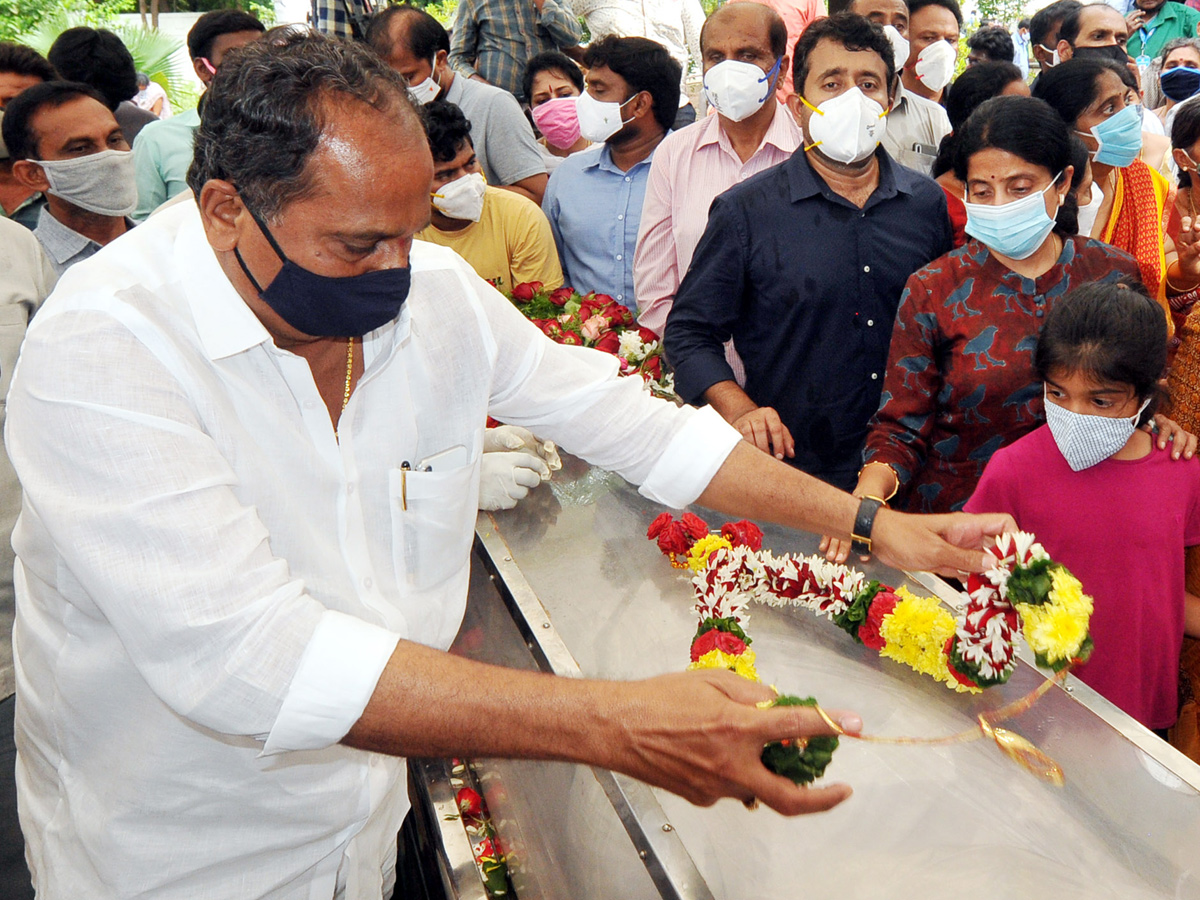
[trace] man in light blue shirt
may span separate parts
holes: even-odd
[[[1014,47],[1014,63],[1021,71],[1023,77],[1027,79],[1029,75],[1031,42],[1030,35],[1030,20],[1026,18],[1020,20],[1017,28],[1012,36]]]
[[[584,293],[591,291],[607,294],[636,312],[637,304],[633,286],[633,263],[646,185],[653,153],[670,129],[678,110],[681,67],[662,45],[640,37],[618,38],[610,36],[591,45],[586,54],[587,88],[580,100],[581,135],[604,145],[567,157],[551,176],[542,207],[549,218],[563,268],[565,283]]]
[[[186,188],[186,174],[192,160],[194,135],[200,121],[199,110],[189,110],[172,117],[146,125],[139,133],[133,143],[138,191],[138,205],[133,215],[135,221],[142,221],[160,205]],[[198,19],[189,32],[187,44],[196,74],[207,88],[226,53],[257,39],[266,28],[249,13],[234,9],[223,9],[206,13]]]

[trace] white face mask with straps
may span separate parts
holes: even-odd
[[[886,132],[886,114],[882,106],[856,86],[816,107],[801,95],[800,100],[813,111],[807,125],[812,144],[804,150],[818,149],[821,154],[835,161],[845,164],[857,163],[871,156]]]
[[[477,222],[481,219],[486,191],[486,181],[481,173],[471,173],[445,184],[437,191],[432,194],[432,203],[434,207],[448,217],[453,219]]]
[[[98,153],[66,160],[28,160],[42,167],[49,187],[47,192],[88,211],[106,216],[127,216],[136,209],[138,196],[133,152],[128,150],[107,149]]]

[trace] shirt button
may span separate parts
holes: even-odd
[[[873,319],[868,319],[867,322],[868,327],[874,326],[873,325]]]
[[[620,261],[623,259],[622,255],[618,254],[616,257],[617,262],[618,261]]]
[[[860,214],[860,218],[865,218],[865,211],[861,211]]]
[[[373,587],[373,580],[370,576],[363,578],[363,587],[369,590]]]
[[[347,495],[353,495],[355,491],[355,487],[354,484],[349,484],[347,487]]]
[[[624,215],[623,214],[619,214],[617,218],[618,218],[618,221],[623,221],[624,217]]]
[[[1040,317],[1039,318],[1044,316],[1044,310],[1039,308],[1040,309],[1037,309],[1035,313],[1036,317]]]
[[[623,300],[623,294],[618,294],[616,298],[618,300]]]
[[[870,273],[870,269],[869,265],[865,265],[862,270],[866,273]]]
[[[631,177],[627,176],[624,179],[625,182],[631,182]]]
[[[871,379],[873,380],[877,380],[878,378],[878,373],[872,373],[871,375]]]
[[[305,409],[314,409],[316,406],[316,402],[312,400],[308,400],[303,403]]]

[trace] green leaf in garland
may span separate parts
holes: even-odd
[[[1011,675],[1013,668],[1007,668],[1001,672],[999,676],[991,679],[983,677],[977,665],[966,660],[960,655],[958,641],[952,638],[947,654],[947,661],[950,668],[972,680],[979,687],[986,688],[1006,683]]]
[[[1015,567],[1007,583],[1007,601],[1012,604],[1025,603],[1032,605],[1046,604],[1052,585],[1050,572],[1054,565],[1050,559],[1038,559],[1027,565]]]
[[[1085,662],[1089,658],[1094,647],[1094,643],[1089,633],[1082,643],[1078,652],[1072,657],[1051,661],[1040,652],[1035,654],[1035,659],[1038,667],[1058,672],[1070,665]]]
[[[861,625],[866,619],[870,605],[874,598],[884,587],[880,582],[872,580],[857,594],[852,602],[840,613],[833,617],[832,621],[859,642],[858,631]]]
[[[822,776],[839,744],[838,736],[817,736],[802,742],[793,740],[772,742],[764,746],[761,756],[762,763],[772,772],[788,778],[799,785],[808,784]],[[818,701],[814,697],[801,698],[790,695],[780,695],[771,706],[816,706]]]

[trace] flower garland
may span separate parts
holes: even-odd
[[[636,326],[631,310],[607,295],[591,292],[585,295],[568,286],[548,292],[541,282],[527,282],[514,286],[510,299],[519,310],[556,343],[591,347],[617,356],[621,375],[639,375],[652,395],[676,400],[673,376],[663,357],[662,342],[654,332]]]
[[[470,843],[476,866],[490,900],[498,900],[508,896],[510,887],[509,866],[512,861],[509,854],[503,850],[492,822],[492,817],[486,801],[480,792],[468,785],[458,788],[455,799],[458,813]],[[475,773],[468,763],[455,758],[452,762],[452,783],[462,784],[463,779],[476,779]]]
[[[880,655],[904,664],[960,692],[973,692],[1006,682],[1015,668],[1015,635],[1022,631],[1040,666],[1057,672],[1086,660],[1093,648],[1087,627],[1094,604],[1077,579],[1064,567],[1053,562],[1031,533],[1002,534],[989,551],[994,563],[984,574],[969,576],[967,606],[958,621],[934,598],[916,596],[903,587],[896,589],[868,579],[861,573],[818,556],[775,555],[761,549],[762,531],[750,522],[728,523],[715,535],[701,518],[688,512],[678,521],[666,512],[653,520],[646,533],[675,566],[691,570],[701,626],[693,643],[693,667],[727,667],[758,680],[745,629],[751,601],[776,607],[801,606],[825,617]]]

